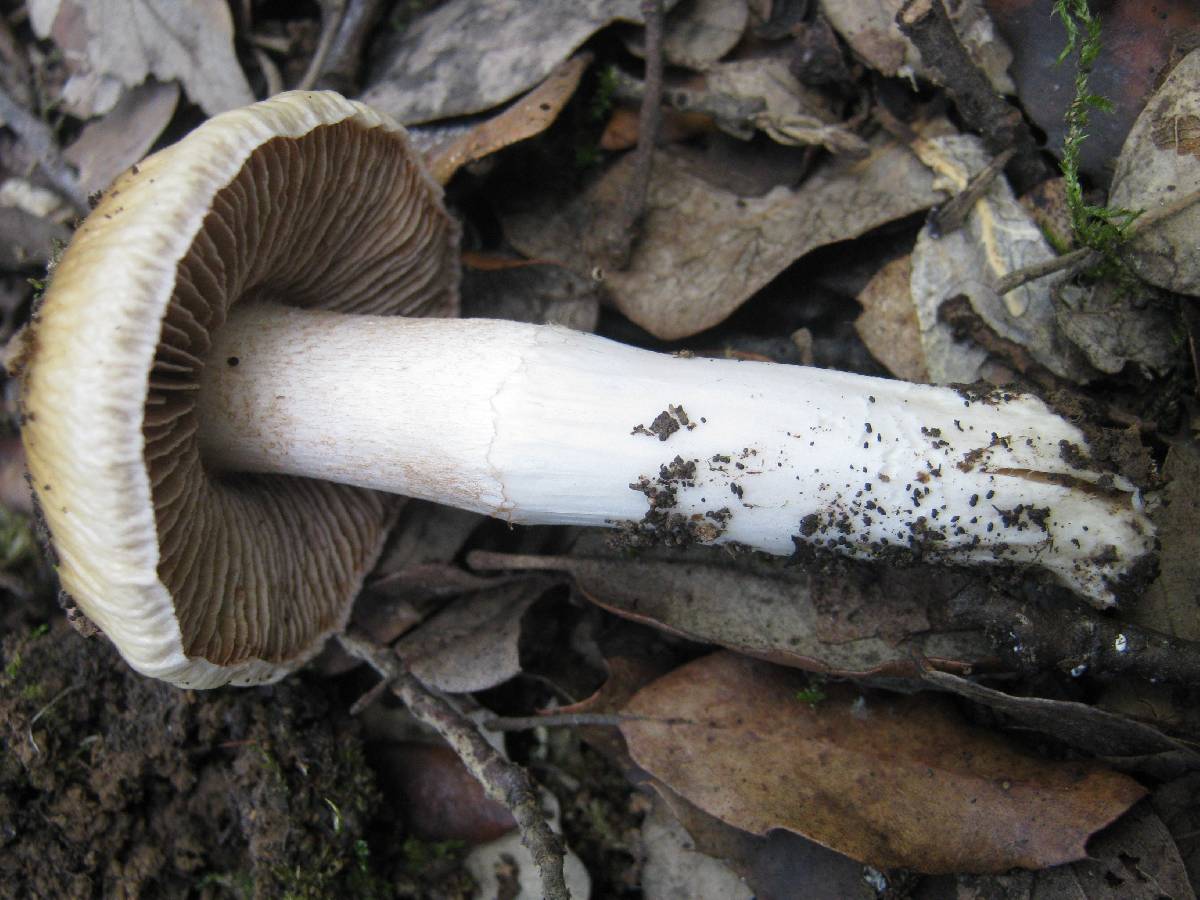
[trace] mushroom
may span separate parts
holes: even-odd
[[[923,386],[796,366],[662,355],[556,327],[450,318],[457,306],[457,230],[401,128],[362,105],[329,93],[295,92],[218,116],[121,176],[75,234],[36,313],[19,362],[28,465],[64,589],[140,672],[193,688],[276,679],[308,659],[339,628],[389,529],[397,495],[425,498],[517,522],[617,527],[631,544],[735,544],[779,555],[810,547],[861,557],[918,557],[956,563],[1009,563],[1040,568],[1095,604],[1108,605],[1137,564],[1152,557],[1154,534],[1134,485],[1092,463],[1084,433],[1029,395]]]

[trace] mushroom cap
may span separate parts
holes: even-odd
[[[275,681],[311,657],[345,622],[362,580],[378,556],[398,501],[374,491],[286,476],[231,475],[208,471],[198,450],[195,396],[211,340],[233,303],[266,298],[294,306],[376,314],[451,315],[457,311],[457,229],[401,127],[373,110],[331,92],[294,92],[214,117],[174,145],[146,159],[117,180],[74,235],[34,316],[19,363],[24,440],[33,485],[63,589],[139,672],[191,688]]]

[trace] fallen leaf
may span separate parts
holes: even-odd
[[[1099,184],[1106,184],[1112,173],[1112,163],[1168,60],[1175,42],[1200,24],[1200,7],[1192,0],[1156,0],[1152,3],[1124,2],[1090,4],[1101,25],[1102,45],[1089,79],[1088,90],[1112,102],[1111,112],[1092,111],[1088,125],[1088,137],[1080,149],[1081,170]],[[1061,149],[1066,126],[1066,110],[1074,94],[1075,60],[1054,64],[1066,44],[1066,33],[1060,18],[1053,11],[1056,0],[983,0],[1002,38],[1012,50],[1013,60],[1010,70],[1023,110],[1046,135],[1047,144],[1057,152]]]
[[[70,230],[65,226],[15,206],[0,205],[0,269],[10,272],[44,267],[56,246],[64,246],[70,237]]]
[[[1127,284],[1108,279],[1087,287],[1065,284],[1059,285],[1056,322],[1064,338],[1084,353],[1089,364],[1101,372],[1116,374],[1132,361],[1146,376],[1165,375],[1176,365],[1178,357],[1178,339],[1175,333],[1178,315],[1173,303],[1163,300],[1155,290],[1138,282]]]
[[[497,839],[516,827],[516,822],[507,809],[487,796],[483,787],[469,772],[453,750],[443,745],[411,742],[376,745],[371,749],[371,763],[378,777],[380,791],[413,836],[424,841],[463,841],[472,846]]]
[[[468,562],[477,568],[546,569],[570,572],[583,596],[612,613],[700,642],[716,644],[783,665],[834,675],[856,677],[913,675],[918,661],[962,671],[989,663],[994,657],[981,631],[939,631],[930,624],[942,605],[965,589],[967,583],[962,575],[916,568],[876,570],[854,577],[847,566],[830,575],[798,567],[774,567],[764,572],[742,567],[650,559],[593,559],[573,557],[530,557],[474,552]]]
[[[616,21],[641,22],[640,0],[490,0],[485,5],[472,0],[449,0],[410,24],[396,42],[385,51],[383,60],[368,80],[368,86],[360,100],[408,125],[480,112],[508,100],[542,81],[596,31]]]
[[[643,821],[641,829],[642,847],[645,855],[641,875],[641,888],[645,896],[655,898],[727,898],[731,900],[754,900],[756,893],[719,857],[708,855],[696,846],[686,829],[673,815],[663,800],[658,799]]]
[[[988,356],[984,350],[956,341],[950,327],[939,320],[939,307],[957,296],[967,296],[972,308],[996,334],[1027,349],[1036,361],[1060,376],[1081,382],[1092,373],[1065,351],[1056,323],[1053,289],[1062,276],[1037,279],[1001,296],[994,285],[1008,273],[1053,258],[1055,254],[1029,213],[1017,201],[1002,175],[973,206],[964,226],[948,234],[938,234],[928,225],[922,229],[912,254],[911,290],[919,321],[926,365],[933,383],[971,383],[981,379],[980,368]],[[955,192],[965,189],[971,177],[986,167],[991,158],[978,138],[968,135],[945,135],[914,141],[914,150],[931,169],[950,183]]]
[[[835,897],[839,900],[876,900],[878,893],[865,877],[864,867],[851,859],[792,832],[777,828],[764,837],[735,828],[710,815],[660,783],[652,781],[651,786],[660,797],[655,809],[665,804],[700,851],[722,860],[751,886],[758,900],[790,900],[797,897]],[[719,894],[685,894],[681,897],[700,896],[715,897]]]
[[[461,288],[464,317],[484,317],[545,324],[555,324],[580,331],[594,331],[599,321],[600,303],[596,283],[556,264],[521,259],[507,261],[498,266],[493,259],[485,266],[478,255],[464,254],[463,282]]]
[[[1159,787],[1151,796],[1150,802],[1176,841],[1193,885],[1200,884],[1200,829],[1200,772],[1191,772]]]
[[[413,673],[427,685],[449,693],[466,693],[488,689],[508,680],[521,672],[519,647],[522,617],[553,581],[542,578],[526,579],[477,592],[449,603],[444,609],[398,641],[393,649]]]
[[[821,5],[823,15],[860,58],[877,71],[888,77],[912,77],[916,75],[934,80],[923,64],[919,51],[901,32],[895,20],[905,0],[857,0],[853,4],[834,0],[822,0]],[[948,7],[956,31],[974,61],[983,71],[998,93],[1009,94],[1015,89],[1007,71],[1013,55],[994,29],[985,9],[983,0],[965,0]]]
[[[722,651],[682,667],[639,692],[625,711],[650,718],[621,723],[633,759],[684,797],[727,823],[759,835],[783,827],[877,868],[905,867],[922,872],[998,872],[1014,867],[1041,868],[1085,857],[1087,836],[1114,820],[1146,792],[1136,781],[1092,763],[1051,761],[1028,755],[995,734],[966,726],[948,704],[932,694],[903,697],[861,694],[851,686],[830,686],[825,700],[813,705],[796,698],[807,682],[799,673]],[[687,723],[663,722],[682,717]]]
[[[149,80],[142,84],[126,90],[114,108],[102,117],[86,124],[79,136],[63,153],[64,158],[78,169],[80,186],[88,195],[104,190],[119,174],[144,157],[170,120],[178,103],[179,87],[173,82],[165,84]]]
[[[504,111],[474,127],[458,138],[431,153],[427,158],[431,173],[440,184],[446,184],[462,166],[490,155],[510,145],[537,135],[552,124],[575,91],[591,59],[590,54],[582,54],[561,65],[527,95]]]
[[[927,671],[923,679],[932,687],[958,695],[1002,713],[1022,728],[1034,730],[1050,736],[1070,746],[1120,765],[1125,770],[1145,771],[1152,774],[1173,773],[1200,766],[1200,754],[1195,747],[1167,735],[1153,726],[1081,702],[1015,696],[946,672]]]
[[[1175,67],[1135,121],[1117,162],[1109,206],[1145,212],[1135,224],[1136,234],[1122,250],[1123,257],[1139,277],[1159,287],[1185,294],[1200,295],[1200,255],[1196,254],[1197,235],[1200,231],[1200,91],[1200,49],[1192,51]]]
[[[898,379],[926,384],[929,380],[921,346],[921,334],[910,286],[912,270],[911,256],[907,255],[885,263],[856,298],[864,310],[855,321],[855,330],[875,359],[881,363]]]
[[[664,59],[669,64],[700,70],[704,70],[730,52],[741,40],[749,18],[749,12],[746,0],[691,0],[679,4],[666,15],[663,28],[662,48]],[[626,43],[630,50],[639,57],[644,57],[644,35],[640,32]]]
[[[1037,898],[1078,897],[1090,900],[1162,900],[1165,896],[1177,900],[1194,900],[1195,896],[1177,846],[1165,826],[1148,803],[1137,805],[1113,825],[1099,833],[1088,845],[1088,859],[1037,873],[1033,897]]]
[[[77,67],[76,78],[112,78],[129,88],[141,84],[151,74],[164,83],[178,78],[190,99],[210,115],[252,103],[254,98],[233,48],[233,22],[227,0],[195,0],[184,5],[172,0],[51,0],[39,3],[38,13],[30,18],[39,38],[53,37]],[[74,28],[68,41],[60,27],[71,21],[84,24],[82,29]],[[76,45],[81,36],[84,46]]]
[[[633,321],[663,340],[687,337],[719,323],[796,259],[817,247],[858,236],[874,228],[932,206],[940,198],[929,173],[905,148],[876,140],[869,157],[858,161],[828,160],[795,190],[779,186],[762,197],[746,198],[714,186],[693,174],[685,163],[668,152],[656,152],[641,239],[635,242],[629,270],[604,272],[606,288],[619,309]],[[633,157],[626,155],[583,193],[565,201],[559,192],[547,191],[525,208],[501,213],[504,229],[511,242],[526,256],[556,260],[586,276],[596,266],[586,248],[598,246],[592,228],[598,209],[605,209],[626,184]]]

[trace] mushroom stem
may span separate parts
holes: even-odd
[[[217,334],[200,387],[202,454],[212,470],[300,475],[419,497],[519,522],[623,527],[634,542],[739,543],[775,555],[791,554],[806,544],[858,557],[916,553],[935,560],[970,563],[1007,562],[1041,567],[1099,606],[1113,603],[1115,583],[1154,548],[1153,532],[1133,485],[1089,467],[1084,434],[1031,396],[994,392],[982,398],[961,391],[788,365],[666,356],[555,327],[490,320],[422,320],[308,311],[257,302],[236,307]]]

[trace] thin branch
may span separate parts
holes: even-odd
[[[62,158],[56,137],[49,125],[17,103],[4,87],[0,85],[0,116],[26,147],[37,161],[37,165],[61,196],[65,199],[82,215],[86,215],[90,208],[87,194],[81,187],[77,176]]]
[[[572,728],[592,726],[617,727],[626,722],[641,721],[653,721],[665,724],[694,724],[689,720],[678,718],[666,718],[628,714],[596,713],[560,713],[522,717],[496,717],[486,720],[481,723],[485,730],[502,732],[530,730],[543,727],[552,728]]]
[[[413,715],[432,728],[446,741],[489,796],[506,807],[516,820],[524,846],[530,851],[540,875],[544,897],[548,900],[569,900],[563,869],[564,849],[560,838],[550,828],[531,780],[525,771],[501,755],[483,736],[476,727],[452,706],[450,702],[427,686],[405,669],[391,651],[354,636],[340,634],[339,639],[346,652],[370,665],[385,681]]]
[[[1100,261],[1102,254],[1090,248],[1084,247],[1010,272],[997,283],[998,294],[1004,295],[1032,281],[1064,270],[1085,269]]]

